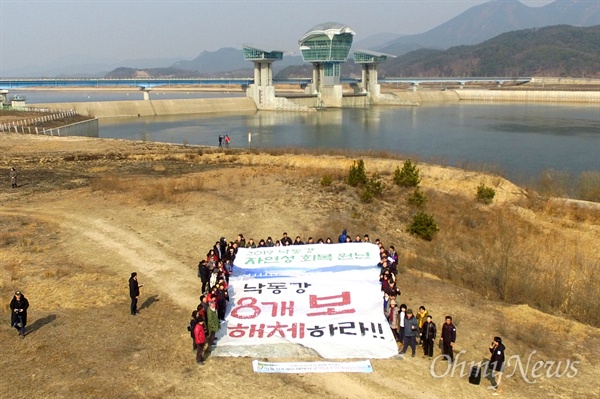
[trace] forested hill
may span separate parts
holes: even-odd
[[[557,25],[548,27],[507,32],[479,44],[458,46],[444,50],[420,49],[395,58],[390,58],[378,66],[379,77],[400,77],[416,76],[425,77],[442,77],[446,76],[461,77],[477,76],[486,77],[498,76],[509,77],[528,76],[577,77],[600,78],[600,25],[589,27],[576,27],[565,25]],[[224,71],[209,70],[206,66],[202,71],[184,70],[176,67],[139,69],[129,68],[117,68],[105,77],[110,78],[164,77],[179,78],[217,76],[224,77],[247,77],[252,75],[251,63],[244,61],[242,50],[236,50],[240,61],[247,63],[247,68]],[[312,77],[312,65],[308,63],[303,64],[290,66],[277,73],[277,77],[285,78]],[[350,60],[342,66],[342,76],[361,77],[361,67]],[[211,54],[203,54],[210,59]]]
[[[600,77],[600,25],[589,27],[576,27],[563,25],[531,29],[508,32],[476,45],[453,47],[445,51],[421,49],[387,61],[379,66],[380,75],[399,77],[404,76],[530,76],[543,76]]]

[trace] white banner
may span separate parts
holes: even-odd
[[[369,360],[350,362],[293,362],[277,363],[254,360],[252,363],[254,373],[316,373],[339,372],[368,373],[373,372],[373,368]]]
[[[379,247],[371,243],[346,243],[342,244],[318,244],[255,248],[255,249],[242,248],[238,249],[234,265],[244,271],[252,270],[259,273],[264,270],[272,273],[276,270],[280,272],[284,270],[288,272],[300,270],[301,271],[313,270],[317,271],[329,268],[336,268],[336,270],[349,269],[365,267],[372,267],[380,261]]]
[[[379,270],[376,265],[379,260],[377,245],[363,243],[348,243],[344,244],[323,244],[299,246],[300,254],[295,254],[289,269],[279,264],[269,267],[263,264],[258,267],[258,259],[252,259],[259,250],[239,250],[235,263],[234,276],[230,280],[230,301],[226,322],[221,327],[216,354],[234,356],[294,356],[300,353],[327,358],[386,358],[397,354],[397,346],[387,321],[383,313],[382,294],[378,280]],[[287,345],[293,344],[303,350],[289,352],[289,348],[279,351]],[[304,255],[317,256],[312,263],[304,259]]]

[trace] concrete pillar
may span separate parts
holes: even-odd
[[[9,91],[4,89],[3,89],[1,90],[0,91],[0,105],[7,104],[8,104],[8,100],[7,99]]]
[[[261,71],[260,86],[262,87],[271,86],[272,82],[270,78],[271,74],[271,70],[270,65],[269,63],[260,63],[260,73]]]
[[[363,90],[368,90],[368,79],[369,81],[368,72],[368,68],[366,64],[363,64],[362,66],[362,70],[361,83]]]
[[[377,64],[371,64],[369,67],[369,82],[371,87],[375,87],[378,83],[378,79]]]
[[[369,67],[369,86],[367,90],[372,96],[378,96],[380,93],[380,86],[378,83],[378,79],[377,64],[371,64]]]
[[[261,83],[260,76],[261,78],[260,69],[260,63],[256,62],[254,64],[254,85],[259,86],[261,85]]]
[[[320,66],[318,63],[314,63],[316,64],[313,64],[313,74],[312,79],[313,81],[312,86],[312,90],[311,94],[319,93],[321,88],[321,75]]]
[[[271,67],[271,63],[269,63],[268,66],[268,85],[271,86],[273,85],[273,72]]]
[[[327,107],[342,107],[342,96],[343,98],[342,89],[342,85],[334,85],[332,86],[323,87],[320,92],[320,98],[322,106]]]

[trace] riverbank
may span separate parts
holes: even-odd
[[[401,396],[432,399],[454,397],[473,399],[489,395],[490,381],[484,378],[478,387],[467,382],[468,369],[444,374],[446,366],[421,357],[398,359],[372,359],[372,374],[336,373],[333,380],[330,374],[254,374],[251,359],[209,356],[202,372],[197,367],[186,327],[191,311],[196,308],[200,287],[196,265],[220,236],[232,240],[240,233],[257,240],[269,236],[278,239],[285,230],[292,236],[336,237],[342,230],[381,239],[385,246],[394,245],[399,254],[401,302],[413,309],[425,305],[440,329],[445,314],[453,315],[458,334],[455,352],[465,363],[489,358],[488,346],[494,336],[501,335],[510,356],[518,356],[532,384],[523,378],[513,362],[504,379],[504,395],[521,399],[539,396],[558,398],[589,397],[600,376],[600,330],[588,323],[598,323],[598,245],[600,217],[591,209],[551,203],[497,176],[419,163],[422,193],[429,199],[423,210],[434,217],[440,229],[432,242],[421,241],[405,231],[416,209],[407,202],[412,190],[397,188],[391,180],[399,159],[364,157],[367,174],[379,173],[386,184],[384,197],[362,204],[358,191],[343,182],[355,158],[339,155],[229,150],[135,141],[6,134],[0,135],[0,168],[16,167],[19,172],[18,189],[9,188],[7,175],[0,189],[0,212],[3,228],[0,237],[0,291],[6,299],[18,288],[30,301],[28,335],[22,340],[7,323],[0,328],[0,363],[3,373],[0,388],[5,393],[17,386],[23,397],[182,398],[197,397],[200,376],[207,372],[212,376],[200,389],[205,396],[219,396],[225,386],[230,396],[272,398],[395,398]],[[144,286],[140,294],[141,314],[130,317],[127,278],[135,270]],[[538,369],[530,376],[533,364],[561,361],[561,373],[568,359],[575,372],[558,379]],[[495,188],[496,195],[491,206],[476,202],[475,193],[480,182]],[[319,358],[271,358],[267,361],[323,361]],[[525,304],[555,304],[544,313]],[[8,321],[8,306],[0,308],[0,316]]]
[[[397,91],[392,94],[403,100],[421,103],[426,102],[459,102],[463,101],[476,102],[540,102],[563,103],[600,103],[600,91],[572,91],[540,90],[489,90],[460,89],[456,90],[427,90],[405,91]]]

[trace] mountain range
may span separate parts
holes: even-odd
[[[516,0],[493,0],[487,3],[475,6],[444,23],[424,33],[413,35],[402,35],[391,33],[381,33],[354,42],[353,49],[368,49],[398,56],[423,49],[442,50],[455,46],[478,44],[506,32],[556,25],[567,25],[582,27],[600,24],[600,1],[578,0],[557,0],[542,7],[529,7]],[[144,76],[167,77],[252,77],[252,64],[244,60],[242,49],[222,48],[214,52],[204,51],[192,60],[170,59],[124,60],[118,63],[96,62],[90,59],[73,64],[63,63],[63,67],[46,66],[43,71],[36,70],[21,71],[21,76],[90,77],[129,77]],[[285,55],[282,61],[275,62],[272,67],[275,74],[294,66],[305,66],[297,69],[301,70],[308,67],[299,55]]]
[[[391,33],[382,33],[354,42],[353,49],[368,49],[390,54],[395,56],[412,55],[407,59],[392,59],[381,66],[382,73],[390,76],[425,75],[432,73],[449,74],[453,71],[464,73],[469,68],[427,68],[425,59],[431,61],[437,57],[445,60],[438,52],[455,46],[476,45],[507,32],[526,30],[561,24],[580,27],[591,26],[600,23],[600,1],[595,2],[576,0],[557,0],[543,7],[529,7],[516,0],[494,0],[471,8],[437,27],[420,34],[403,36]],[[203,52],[193,60],[175,62],[169,70],[173,76],[187,77],[190,72],[199,76],[247,77],[252,76],[252,65],[244,60],[242,51],[234,48],[225,48],[214,52]],[[283,60],[273,64],[274,74],[291,77],[303,77],[310,76],[310,65],[304,63],[300,56],[284,56]],[[581,55],[577,68],[555,65],[545,71],[554,70],[563,74],[581,70],[585,75],[588,56]],[[342,71],[346,74],[360,74],[360,68],[349,61]],[[540,67],[530,65],[521,71],[533,72]],[[486,67],[482,69],[478,67],[473,70],[486,74],[490,68]],[[514,66],[503,70],[517,71],[522,68]],[[132,78],[138,72],[132,68],[129,73]],[[159,71],[147,71],[152,77]],[[555,37],[559,44],[555,50],[560,47],[560,37]],[[461,52],[463,57],[467,57],[464,48]],[[544,40],[545,45],[553,45]],[[106,77],[116,77],[111,73]],[[523,35],[531,39],[532,35]],[[540,36],[535,36],[538,43]]]
[[[388,42],[377,45],[369,49],[396,55],[402,55],[419,48],[444,49],[460,45],[470,45],[477,44],[506,32],[554,25],[589,26],[600,24],[600,1],[557,0],[542,7],[529,7],[516,0],[494,0],[487,3],[472,7],[461,14],[438,26],[424,33],[400,37]]]
[[[421,49],[387,61],[379,66],[378,70],[381,75],[398,77],[403,76],[419,76],[428,77],[451,76],[507,76],[512,77],[535,76],[570,77],[600,77],[600,25],[589,27],[575,27],[567,25],[558,25],[507,32],[478,44],[466,46],[456,46],[446,50]]]

